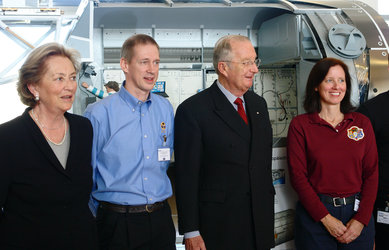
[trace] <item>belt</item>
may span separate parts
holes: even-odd
[[[134,205],[136,206],[130,205],[123,205],[108,203],[110,202],[101,201],[99,205],[101,207],[100,208],[112,211],[118,213],[140,213],[144,212],[151,213],[162,208],[165,204],[165,202],[157,202],[153,204],[139,205]]]
[[[355,200],[355,195],[347,197],[332,197],[324,195],[320,195],[320,200],[326,203],[331,204],[335,207],[338,207],[344,205],[350,204],[354,204]]]

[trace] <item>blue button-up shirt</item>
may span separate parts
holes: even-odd
[[[131,95],[123,86],[118,93],[110,96],[98,102],[88,106],[84,114],[92,123],[94,134],[93,139],[92,160],[94,185],[92,191],[91,208],[95,215],[98,201],[105,201],[116,204],[131,205],[152,204],[166,199],[172,195],[171,183],[166,173],[170,160],[160,161],[158,157],[158,149],[165,148],[170,148],[170,155],[173,150],[173,135],[174,115],[172,105],[165,98],[151,93],[148,99],[144,102],[140,101]]]

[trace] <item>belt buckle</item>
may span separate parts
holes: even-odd
[[[149,208],[153,205],[151,204],[146,204],[145,209],[148,213],[149,213],[153,212],[153,210]]]
[[[344,198],[338,197],[333,197],[335,198],[331,198],[333,199],[333,203],[334,207],[339,207],[343,204],[339,204],[339,205],[335,202],[338,200],[343,199],[344,205],[348,204],[346,203],[346,199],[343,197]]]

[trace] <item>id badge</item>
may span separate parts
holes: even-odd
[[[354,210],[356,213],[359,209],[360,200],[357,198],[355,200],[354,206]]]
[[[158,148],[158,161],[170,161],[170,148]]]
[[[377,223],[388,224],[389,224],[389,212],[385,211],[382,211],[378,210],[377,213]]]

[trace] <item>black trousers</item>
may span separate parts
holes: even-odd
[[[348,244],[344,244],[340,243],[332,236],[329,233],[319,220],[319,222],[314,221],[299,201],[296,208],[295,223],[295,244],[297,250],[369,250],[373,249],[374,239],[374,218],[372,216],[368,225],[364,227],[359,237],[358,237],[352,242]],[[336,218],[342,221],[345,226],[350,219],[355,214],[354,209],[354,204],[349,204],[336,207],[330,204],[324,203],[329,213]]]
[[[175,240],[176,234],[171,215],[171,209],[166,201],[165,205],[160,209],[151,213],[144,212],[140,213],[119,213],[98,207],[97,218],[97,224],[100,250],[162,250],[172,250],[176,249],[175,244]]]

